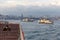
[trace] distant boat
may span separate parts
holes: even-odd
[[[40,23],[38,24],[53,24],[53,21],[52,21],[48,19],[41,19],[37,21]]]
[[[24,40],[24,35],[20,24],[18,23],[5,21],[0,21],[0,40]]]
[[[25,18],[21,20],[24,22],[33,22],[35,20],[33,19]]]

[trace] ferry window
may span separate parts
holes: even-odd
[[[11,27],[10,29],[8,25],[5,25],[7,26],[3,28],[3,31],[11,31]]]

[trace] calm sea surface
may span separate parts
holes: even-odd
[[[40,24],[37,22],[21,22],[20,20],[20,23],[23,29],[25,36],[25,40],[60,40],[60,21],[54,21],[54,24]],[[13,19],[13,21],[14,21],[14,20]]]

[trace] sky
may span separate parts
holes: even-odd
[[[0,0],[0,6],[13,7],[17,5],[22,5],[26,6],[30,5],[37,6],[47,6],[51,5],[60,6],[60,0]]]
[[[37,16],[44,15],[59,15],[60,13],[60,0],[0,0],[0,14],[4,14],[15,15],[21,15],[23,13],[25,15],[33,15]]]

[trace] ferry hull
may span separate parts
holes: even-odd
[[[52,23],[51,23],[39,22],[39,24],[54,24]]]

